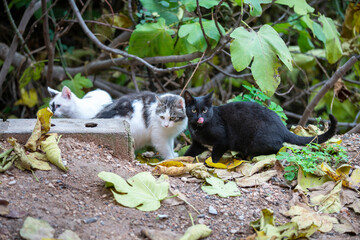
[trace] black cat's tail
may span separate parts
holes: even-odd
[[[307,137],[299,136],[289,131],[288,132],[285,137],[285,142],[297,145],[299,145],[303,146],[310,143],[311,142],[317,143],[321,143],[325,142],[329,139],[335,135],[337,126],[337,121],[335,117],[331,114],[329,115],[330,121],[330,128],[324,133],[320,135],[312,137]]]

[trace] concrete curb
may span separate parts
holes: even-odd
[[[115,156],[124,160],[130,160],[134,158],[133,140],[130,134],[130,130],[128,122],[117,119],[67,119],[52,119],[51,122],[52,126],[51,127],[50,133],[57,133],[62,136],[75,138],[82,141],[89,142],[91,141],[97,144],[103,145],[113,150]],[[32,132],[36,122],[36,119],[9,119],[4,122],[0,122],[0,139],[5,140],[9,137],[14,137],[21,143],[25,144]]]

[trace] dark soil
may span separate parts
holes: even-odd
[[[121,206],[115,202],[110,190],[104,187],[104,182],[96,175],[101,171],[111,171],[126,179],[141,171],[151,171],[152,167],[133,161],[129,162],[122,159],[115,158],[110,150],[90,142],[80,142],[71,138],[61,138],[60,143],[63,159],[66,160],[69,170],[66,174],[55,167],[50,171],[35,171],[37,180],[31,172],[13,168],[0,175],[0,198],[10,202],[9,206],[16,218],[0,217],[0,239],[21,239],[19,232],[27,216],[46,220],[56,229],[55,238],[66,229],[74,231],[82,239],[145,239],[141,234],[141,229],[168,230],[175,233],[183,234],[191,225],[190,212],[195,223],[204,223],[213,230],[212,235],[206,239],[239,239],[255,234],[249,223],[259,218],[261,209],[266,208],[273,210],[277,222],[282,223],[290,221],[282,213],[288,210],[294,194],[292,189],[272,179],[267,183],[253,188],[241,188],[242,195],[238,197],[222,198],[215,195],[208,195],[201,190],[202,181],[190,176],[170,177],[171,188],[178,190],[186,196],[191,204],[199,211],[200,215],[187,204],[173,205],[163,202],[161,207],[157,211],[145,212]],[[360,136],[356,135],[344,136],[342,145],[347,147],[351,161],[351,165],[360,167]],[[328,233],[315,233],[311,239],[360,239],[359,235],[341,234],[332,231]],[[338,217],[345,213],[355,226],[360,227],[360,216],[350,209],[344,208],[341,213],[332,215]],[[210,206],[216,210],[218,214],[212,214],[208,211]],[[0,144],[5,147],[10,147],[2,138]]]

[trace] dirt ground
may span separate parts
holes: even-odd
[[[0,239],[21,239],[19,232],[27,216],[47,220],[56,231],[55,238],[66,229],[74,231],[82,239],[146,239],[141,234],[141,229],[168,230],[174,233],[183,234],[187,228],[191,226],[190,212],[195,223],[203,223],[210,227],[213,232],[207,239],[241,239],[255,233],[249,223],[259,218],[261,209],[266,208],[273,210],[277,222],[282,223],[287,222],[291,219],[281,214],[289,209],[290,201],[293,197],[293,190],[272,178],[268,183],[256,187],[248,188],[241,188],[242,195],[238,197],[221,198],[216,195],[208,195],[201,190],[202,181],[189,176],[170,177],[171,187],[186,195],[190,202],[201,214],[196,213],[188,204],[182,204],[173,206],[163,202],[158,210],[151,212],[145,212],[124,207],[115,202],[110,190],[104,187],[104,182],[96,175],[101,171],[111,171],[126,179],[141,171],[151,171],[152,167],[133,161],[129,162],[113,157],[112,152],[107,149],[90,142],[80,142],[71,138],[61,138],[60,145],[63,159],[66,160],[69,170],[66,174],[55,167],[50,171],[35,171],[37,179],[28,171],[24,172],[13,168],[0,175],[0,199],[4,199],[10,202],[9,206],[14,218],[0,217]],[[341,136],[350,156],[351,165],[360,167],[360,135],[345,136]],[[332,231],[328,233],[316,233],[310,238],[315,239],[359,239],[360,235],[340,234]],[[332,214],[335,218],[345,214],[356,227],[360,230],[360,216],[349,209],[345,208],[338,214]],[[0,139],[1,146],[9,147],[6,142]],[[217,213],[210,213],[209,207],[213,207]]]

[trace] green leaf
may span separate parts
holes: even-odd
[[[168,25],[179,21],[179,19],[177,15],[179,10],[180,5],[179,5],[178,1],[164,0],[160,1],[156,0],[140,0],[141,3],[144,8],[152,13],[157,13],[160,17],[164,19]]]
[[[307,15],[305,14],[310,13],[314,12],[314,8],[307,4],[306,0],[290,0],[292,1],[286,0],[277,0],[275,3],[283,5],[286,5],[292,8],[294,8],[295,13],[296,13],[299,15]]]
[[[20,89],[23,88],[32,80],[36,81],[40,79],[41,77],[41,73],[45,65],[45,63],[43,62],[39,62],[32,64],[26,68],[19,81],[20,86],[19,87]]]
[[[188,228],[185,233],[179,240],[194,240],[207,237],[211,235],[212,231],[209,227],[203,224],[197,224]]]
[[[48,222],[30,217],[27,217],[24,222],[23,226],[20,230],[20,236],[25,239],[43,239],[48,238],[52,239],[55,232],[55,231]]]
[[[278,71],[280,64],[277,58],[277,55],[290,71],[292,70],[292,57],[287,47],[276,31],[270,25],[265,25],[257,32],[252,30],[248,31],[242,27],[237,28],[230,36],[235,40],[230,44],[231,59],[234,67],[237,71],[241,71],[247,67],[253,59],[251,68],[255,81],[263,92],[268,96],[273,95],[280,82],[280,79]]]
[[[173,45],[174,41],[171,36],[175,32],[168,28],[165,23],[165,19],[160,18],[157,23],[146,23],[142,25],[137,25],[136,28],[132,34],[130,39],[128,53],[136,55],[140,57],[165,56],[171,55],[173,52]]]
[[[201,27],[199,22],[195,22],[193,23],[185,24],[180,27],[179,32],[178,34],[180,38],[186,38],[186,39],[190,45],[194,46],[199,51],[205,51],[206,47],[206,41],[202,32]],[[220,38],[220,34],[213,20],[210,20],[202,19],[204,30],[206,36],[209,37],[210,43],[213,47],[215,46]],[[224,35],[225,32],[222,26],[220,24],[219,26],[220,30]]]
[[[85,94],[85,92],[81,89],[86,88],[91,88],[93,85],[92,81],[89,79],[83,76],[79,73],[75,75],[72,80],[64,80],[62,83],[63,86],[66,86],[70,88],[70,89],[77,97],[82,98]]]
[[[336,27],[332,19],[328,18],[323,15],[322,15],[317,19],[322,23],[323,27],[322,29],[326,39],[325,46],[326,56],[329,62],[329,63],[333,64],[334,63],[341,58],[343,54],[339,37],[339,33],[337,32]]]
[[[314,46],[312,42],[311,43],[311,38],[310,34],[306,31],[300,31],[299,34],[298,43],[301,52],[306,52],[312,49],[314,49]]]
[[[238,196],[242,195],[241,194],[235,182],[229,181],[229,182],[225,184],[223,180],[212,176],[210,177],[205,179],[207,183],[211,185],[212,186],[204,186],[206,185],[201,186],[202,190],[211,195],[216,194],[217,194],[221,197]]]
[[[267,4],[273,2],[270,0],[244,0],[244,3],[248,4],[250,8],[250,15],[253,16],[259,16],[263,13],[262,12],[261,4]],[[236,1],[238,5],[241,5],[241,1]]]
[[[122,205],[128,207],[136,208],[142,211],[154,211],[160,207],[160,201],[166,198],[168,194],[169,184],[168,182],[160,180],[157,181],[149,172],[143,172],[139,173],[126,181],[119,176],[115,177],[113,173],[107,172],[100,172],[98,175],[100,178],[107,182],[107,186],[115,185],[115,190],[119,192],[112,191],[116,201]]]
[[[213,7],[218,5],[220,1],[221,0],[199,0],[199,6],[203,7],[207,9],[209,9]],[[196,7],[197,7],[196,0],[181,0],[186,9],[186,10],[190,12],[195,11]],[[225,4],[224,2],[222,5]]]

